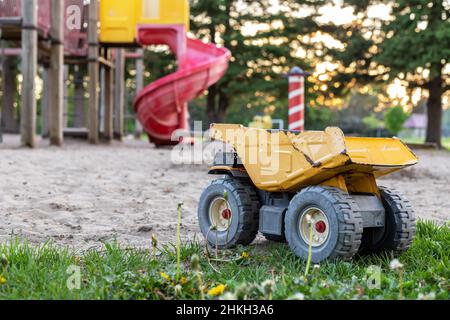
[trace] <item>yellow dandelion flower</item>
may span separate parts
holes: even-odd
[[[241,254],[241,258],[244,259],[248,259],[250,256],[248,252],[242,252]]]
[[[7,280],[6,279],[5,277],[1,276],[0,277],[0,285],[1,285],[5,284]]]
[[[219,296],[223,294],[226,286],[222,284],[220,284],[215,287],[211,288],[208,292],[208,295],[215,296]]]
[[[180,284],[182,285],[186,285],[188,282],[187,278],[186,277],[182,277],[180,280]]]
[[[170,282],[171,279],[170,276],[163,272],[160,273],[160,274],[163,279],[169,282]]]

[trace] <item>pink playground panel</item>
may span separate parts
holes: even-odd
[[[51,24],[51,0],[38,0],[38,28],[42,30],[45,36],[47,35],[50,30]],[[0,17],[7,18],[21,18],[21,0],[0,0]]]
[[[80,9],[81,15],[81,29],[73,29],[69,30],[66,23],[64,23],[65,51],[66,55],[79,56],[84,56],[87,52],[87,37],[84,23],[85,24],[87,21],[87,11],[83,0],[65,0],[65,5],[64,12],[67,13],[69,6],[76,6]],[[38,0],[38,27],[42,32],[44,37],[48,37],[51,27],[51,0]],[[0,18],[21,18],[21,0],[0,0]]]
[[[84,0],[65,0],[65,12],[71,14],[68,8],[72,6],[75,6],[79,8],[81,13],[81,29],[73,28],[75,29],[69,29],[66,23],[65,25],[64,36],[64,42],[66,55],[79,56],[83,56],[87,55],[87,35],[85,25],[88,21],[87,16],[88,9],[84,4]]]

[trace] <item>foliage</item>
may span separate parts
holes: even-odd
[[[375,114],[372,114],[363,118],[363,122],[366,127],[371,130],[375,130],[381,127],[382,126],[382,122],[379,120]]]
[[[393,6],[393,14],[396,20],[386,23],[383,30],[385,33],[386,37],[381,46],[381,54],[376,58],[380,63],[390,67],[392,77],[401,73],[410,73],[412,83],[418,85],[424,84],[427,80],[420,72],[418,68],[430,67],[430,79],[439,75],[445,63],[444,61],[449,59],[450,55],[450,34],[449,30],[450,26],[449,14],[450,7],[445,8],[444,1],[440,0],[417,0],[413,1],[407,0],[396,0]]]
[[[419,222],[417,228],[418,233],[410,250],[398,258],[405,267],[401,282],[397,272],[388,266],[394,257],[389,254],[357,257],[350,261],[329,261],[317,266],[313,266],[309,276],[302,276],[305,270],[306,263],[293,255],[286,244],[270,243],[227,251],[234,258],[227,262],[211,262],[206,259],[204,247],[198,243],[185,243],[181,249],[182,267],[180,277],[176,278],[177,260],[175,246],[160,244],[156,258],[150,250],[124,248],[114,243],[105,245],[102,251],[92,249],[80,255],[68,249],[58,248],[49,244],[37,247],[14,240],[0,246],[0,299],[198,299],[203,296],[208,299],[222,298],[261,299],[399,299],[401,286],[405,299],[448,299],[450,271],[449,261],[450,231],[449,226],[438,226],[428,222]],[[67,272],[72,265],[80,268],[80,289],[69,290],[66,283],[72,274]],[[368,285],[370,266],[379,266],[381,270],[380,288],[371,289]]]
[[[443,0],[401,0],[397,1],[367,0],[363,1],[345,0],[345,4],[353,6],[361,19],[350,24],[338,27],[333,31],[333,35],[345,44],[345,50],[339,50],[331,53],[347,67],[356,62],[353,68],[357,75],[366,74],[365,80],[370,83],[374,81],[386,81],[385,75],[389,75],[392,80],[401,73],[405,80],[410,82],[411,86],[423,86],[435,75],[435,68],[441,69],[447,63],[450,56],[450,22],[449,18],[450,8]],[[392,19],[386,21],[375,18],[368,18],[368,7],[382,3],[392,6]],[[423,72],[423,68],[431,68],[431,74],[428,79]],[[379,65],[390,68],[378,68]]]
[[[448,132],[450,135],[450,109],[448,109],[444,111],[443,120],[443,126]]]
[[[259,1],[223,0],[219,1],[203,0],[197,0],[192,2],[192,31],[197,37],[229,48],[233,55],[227,75],[216,85],[211,87],[208,92],[206,107],[210,121],[223,121],[227,112],[250,112],[254,108],[260,111],[266,108],[283,109],[283,118],[287,120],[287,80],[283,77],[295,64],[306,70],[311,70],[311,62],[307,59],[299,59],[296,53],[300,47],[310,49],[313,57],[315,50],[313,46],[302,42],[302,38],[297,35],[311,35],[319,29],[314,19],[314,13],[306,17],[298,18],[294,15],[304,5],[314,7],[323,4],[323,1],[302,1],[284,2],[282,8],[278,10],[271,9],[273,2],[268,0]],[[261,28],[253,30],[249,29],[251,25]]]
[[[323,130],[329,126],[334,125],[333,112],[329,108],[323,107],[310,107],[308,106],[306,110],[306,120],[305,124],[307,130]]]
[[[19,71],[19,60],[15,57],[0,56],[0,93],[1,125],[5,132],[12,133],[19,133],[20,102],[20,94],[18,88],[19,81],[17,75]],[[5,41],[2,45],[6,46],[10,45],[10,43]]]
[[[388,130],[394,135],[398,135],[398,134],[403,128],[405,121],[409,118],[409,114],[405,112],[401,106],[395,106],[397,107],[390,108],[385,114],[385,125]]]
[[[362,119],[369,116],[380,103],[388,104],[378,99],[392,79],[397,77],[409,85],[408,94],[415,86],[434,91],[428,102],[432,109],[441,109],[442,94],[448,89],[448,80],[442,72],[450,56],[449,7],[441,0],[390,1],[374,0],[357,1],[345,0],[343,4],[353,6],[356,19],[350,23],[341,25],[320,22],[318,9],[333,0],[310,1],[306,0],[282,1],[278,8],[273,8],[273,1],[233,0],[193,0],[191,4],[191,32],[194,37],[229,48],[233,55],[228,72],[218,84],[209,88],[208,93],[190,104],[191,120],[202,120],[206,129],[209,122],[234,122],[247,124],[256,114],[269,113],[275,118],[287,120],[287,81],[283,76],[293,66],[297,65],[312,73],[318,65],[326,63],[331,67],[322,74],[315,74],[308,79],[307,101],[312,107],[307,114],[307,127],[318,128],[334,124],[342,125],[346,132],[363,133],[366,127]],[[159,46],[146,51],[146,84],[176,70],[176,64],[173,56]],[[369,16],[370,5],[385,3],[392,7],[392,19],[386,21]],[[430,130],[439,130],[440,115],[430,116]],[[339,108],[342,112],[327,112],[318,111],[321,116],[316,116],[316,107]]]
[[[450,88],[450,84],[443,74],[444,67],[449,63],[450,51],[450,7],[446,1],[438,0],[403,0],[395,1],[367,0],[363,1],[345,0],[346,4],[354,6],[356,12],[361,18],[357,22],[337,28],[333,33],[335,37],[343,42],[346,50],[336,50],[330,53],[343,64],[347,72],[334,78],[335,81],[341,80],[347,83],[366,83],[371,84],[375,82],[382,83],[397,77],[408,84],[409,90],[419,87],[429,91],[428,107],[429,119],[427,134],[427,141],[440,144],[441,132],[442,97],[445,91]],[[392,18],[386,21],[378,19],[369,19],[368,10],[370,5],[384,3],[392,7]]]

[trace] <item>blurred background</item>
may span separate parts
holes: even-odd
[[[191,35],[230,49],[233,55],[228,73],[220,82],[212,87],[201,97],[190,104],[191,121],[203,121],[205,130],[211,122],[224,122],[249,124],[258,116],[270,116],[287,124],[288,110],[288,95],[286,73],[295,65],[312,74],[307,79],[307,93],[306,130],[323,129],[327,126],[340,126],[347,134],[377,136],[399,136],[410,143],[429,143],[450,148],[449,70],[450,44],[450,0],[424,0],[373,1],[369,0],[265,0],[257,1],[235,0],[191,0]],[[16,78],[16,84],[4,83],[2,99],[2,118],[5,124],[4,131],[11,133],[18,132],[19,104],[21,76],[19,70],[19,59],[9,56],[2,61],[5,76]],[[175,71],[177,67],[175,59],[166,46],[152,46],[145,49],[145,85]],[[129,121],[126,129],[132,134],[135,125],[132,103],[136,90],[136,63],[127,59],[126,102]],[[76,90],[88,86],[87,82],[76,78],[77,70],[70,70],[67,82],[67,96],[72,96]],[[68,100],[69,110],[80,107],[80,101]],[[37,92],[38,106],[42,98],[42,79]],[[69,122],[79,121],[70,117]],[[84,68],[78,65],[69,68]]]

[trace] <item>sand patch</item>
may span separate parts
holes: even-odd
[[[129,140],[122,144],[115,143],[111,146],[91,146],[82,141],[68,141],[63,149],[49,147],[43,142],[41,148],[34,150],[11,148],[17,141],[17,137],[7,137],[6,144],[0,146],[0,241],[9,240],[12,234],[27,238],[34,243],[41,243],[48,240],[82,249],[99,246],[101,242],[116,239],[121,243],[150,248],[152,232],[156,234],[161,242],[174,242],[176,237],[177,203],[183,202],[183,214],[182,235],[184,240],[196,238],[202,239],[197,224],[197,204],[203,189],[213,177],[207,175],[207,166],[179,165],[172,164],[170,150],[154,148],[146,143]],[[415,167],[382,180],[379,184],[403,190],[415,207],[418,217],[443,222],[450,221],[450,152],[420,151],[421,163]]]

